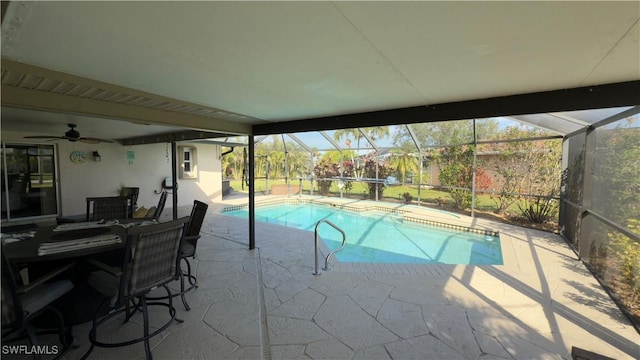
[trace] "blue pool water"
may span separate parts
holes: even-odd
[[[333,223],[345,231],[347,238],[345,249],[334,256],[341,262],[360,262],[468,264],[476,265],[487,264],[499,265],[503,264],[499,237],[478,234],[466,231],[434,227],[402,221],[402,217],[396,214],[374,211],[359,214],[323,205],[311,204],[301,204],[297,205],[284,204],[276,206],[256,208],[256,221],[280,225],[313,232],[318,221],[324,219]],[[342,238],[339,232],[326,224],[322,224],[319,229],[320,236],[330,250],[337,249],[341,244]],[[248,209],[225,211],[225,215],[248,218]]]

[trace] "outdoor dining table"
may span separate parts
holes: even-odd
[[[79,324],[90,320],[102,300],[102,296],[86,284],[86,273],[96,270],[87,268],[85,260],[110,254],[119,254],[126,244],[127,227],[134,226],[143,226],[154,222],[147,220],[143,221],[131,219],[114,221],[74,223],[40,227],[29,232],[2,234],[3,245],[2,250],[8,261],[18,268],[27,269],[28,278],[36,278],[63,263],[76,262],[76,267],[68,274],[75,285],[74,289],[62,298],[58,304],[59,310],[64,314],[67,322],[71,324]]]
[[[30,232],[18,234],[3,234],[3,251],[7,259],[14,264],[32,263],[79,258],[99,253],[112,251],[124,247],[126,239],[126,228],[119,223],[107,223],[101,224],[95,223],[75,223],[71,226],[60,225],[40,227]],[[116,237],[120,241],[113,241]]]

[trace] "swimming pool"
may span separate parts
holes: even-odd
[[[335,254],[337,260],[343,262],[363,262],[412,263],[427,264],[431,263],[450,264],[499,265],[503,263],[499,236],[470,232],[461,228],[453,229],[430,226],[405,221],[401,215],[382,211],[368,211],[357,213],[330,206],[308,203],[310,204],[279,204],[275,206],[256,207],[256,221],[284,226],[313,232],[318,221],[324,219],[329,220],[345,231],[347,238],[347,243],[344,250]],[[340,234],[329,226],[320,226],[319,231],[320,236],[329,249],[337,249],[341,244],[342,238]],[[224,215],[248,218],[248,209],[225,210]]]

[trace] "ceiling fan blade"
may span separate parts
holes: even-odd
[[[52,136],[24,136],[24,138],[39,139],[49,139],[53,140],[60,139],[66,139],[66,137]]]
[[[48,139],[49,141],[62,139],[67,140],[71,142],[75,142],[77,141],[92,144],[97,144],[102,142],[109,143],[113,143],[113,141],[105,139],[88,137],[80,137],[80,133],[75,129],[77,125],[73,124],[67,124],[70,129],[66,132],[64,136],[25,136],[25,138],[38,139]]]
[[[96,138],[88,137],[81,137],[77,139],[79,141],[87,143],[96,144],[101,142],[112,143],[113,143],[113,141],[105,139]]]

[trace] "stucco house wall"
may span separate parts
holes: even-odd
[[[59,188],[59,202],[58,215],[66,216],[85,213],[86,209],[85,197],[104,196],[116,196],[121,186],[140,187],[138,205],[148,208],[157,204],[163,178],[171,177],[171,144],[156,144],[125,146],[115,143],[85,144],[87,143],[63,141],[46,142],[29,141],[23,137],[31,134],[25,133],[2,131],[2,142],[24,144],[54,144],[56,148]],[[220,156],[220,146],[200,143],[180,142],[177,146],[188,146],[197,149],[197,177],[193,179],[177,179],[178,187],[178,206],[191,205],[195,199],[209,203],[222,201],[222,180]],[[71,161],[69,156],[75,150],[84,151],[87,156],[87,161],[79,164]],[[94,162],[92,155],[97,150],[101,156],[101,162]],[[167,199],[166,210],[173,207],[171,194]]]

